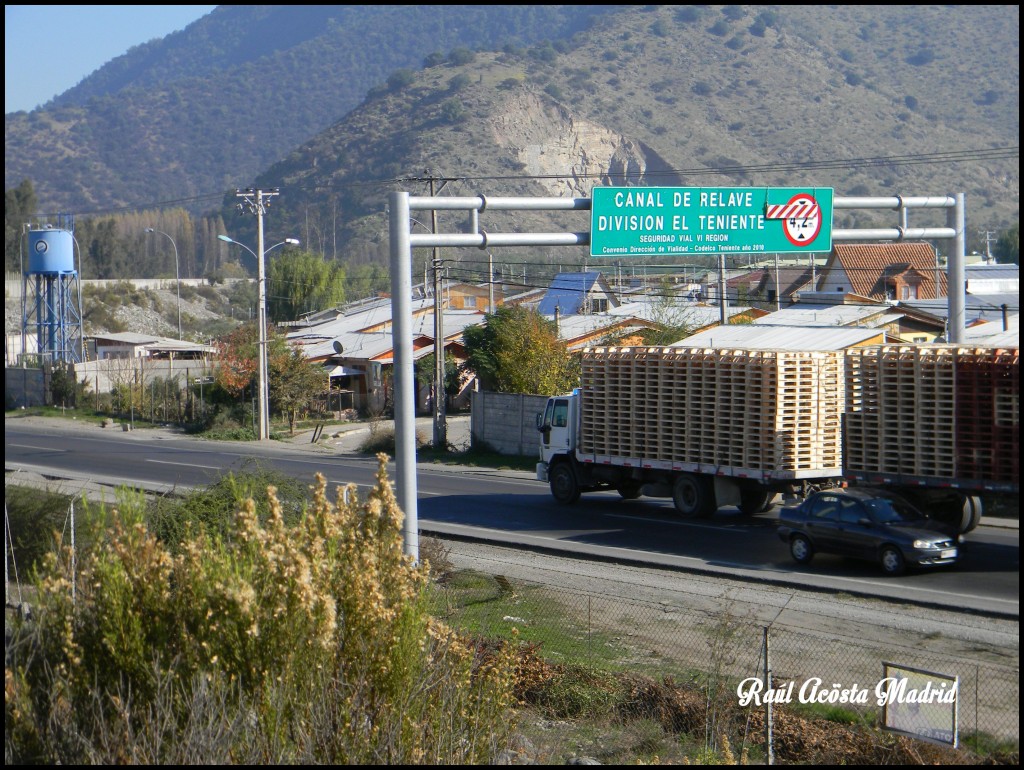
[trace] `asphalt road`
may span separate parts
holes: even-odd
[[[792,564],[786,546],[775,536],[773,513],[749,518],[725,508],[709,521],[681,521],[667,500],[623,500],[615,493],[585,495],[575,506],[559,507],[532,474],[420,464],[416,473],[418,530],[423,533],[636,567],[652,567],[822,592],[841,592],[957,611],[966,609],[1006,617],[1019,617],[1019,529],[983,526],[970,535],[956,569],[941,569],[892,579],[883,577],[873,564],[820,555],[806,568]],[[129,482],[147,490],[166,491],[207,485],[228,470],[239,470],[257,461],[309,482],[322,472],[331,487],[351,482],[364,487],[373,484],[377,460],[351,452],[355,436],[334,436],[325,444],[312,445],[307,434],[290,443],[246,444],[195,440],[169,430],[130,431],[35,418],[8,418],[5,422],[5,461],[8,483],[19,475],[25,480],[43,473],[51,478],[45,483],[72,489],[86,481],[113,501],[115,487]],[[455,436],[466,429],[458,424],[449,431]]]

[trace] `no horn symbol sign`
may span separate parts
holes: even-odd
[[[821,210],[816,200],[810,195],[801,193],[794,196],[785,204],[768,205],[766,211],[766,219],[773,220],[782,220],[784,233],[789,241],[796,246],[805,246],[813,242],[821,230],[822,224]]]

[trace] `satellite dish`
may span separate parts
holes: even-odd
[[[342,343],[337,339],[333,341],[333,348],[337,354],[343,354],[344,350]]]

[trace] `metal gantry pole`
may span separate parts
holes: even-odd
[[[952,245],[949,256],[947,290],[949,323],[948,342],[962,344],[964,340],[966,293],[965,262],[966,256],[965,217],[965,193],[959,193],[954,196],[955,204],[953,208],[947,210],[947,221],[954,234],[951,240]]]
[[[389,197],[389,222],[392,307],[392,326],[396,468],[395,492],[398,503],[404,514],[404,554],[419,562],[415,430],[415,384],[412,339],[411,275],[412,265],[410,238],[410,213],[408,192],[390,192]]]

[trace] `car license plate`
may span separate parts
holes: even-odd
[[[942,550],[940,554],[940,558],[945,559],[952,558],[956,558],[957,554],[957,549],[954,548]]]

